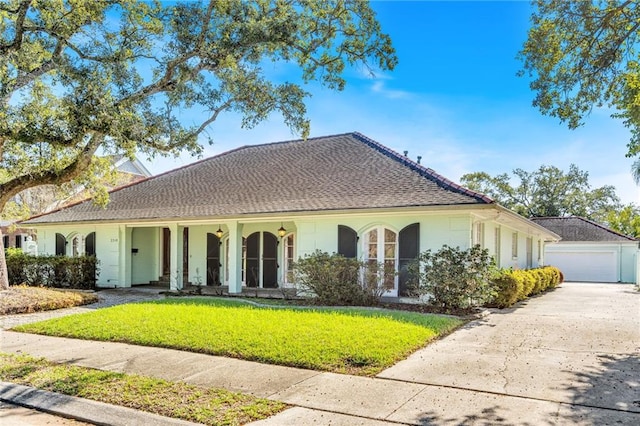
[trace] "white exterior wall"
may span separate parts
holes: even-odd
[[[119,287],[126,286],[126,280],[125,284],[121,283],[122,279],[120,270],[121,244],[123,241],[120,234],[120,227],[116,225],[66,225],[49,228],[45,228],[37,230],[38,238],[38,255],[55,255],[56,247],[56,234],[60,233],[69,241],[73,235],[79,234],[85,236],[92,232],[96,232],[96,256],[99,261],[98,267],[99,271],[97,283],[97,287]]]
[[[194,283],[206,284],[206,275],[207,233],[214,233],[219,228],[209,225],[197,225],[195,226],[188,226],[189,230],[189,282]]]
[[[157,279],[161,276],[160,265],[161,254],[159,244],[161,228],[149,227],[145,228],[139,227],[132,229],[131,241],[131,284],[145,284]]]
[[[638,247],[638,243],[634,242],[630,244],[619,245],[620,255],[620,282],[635,283],[637,282],[637,272],[638,256],[640,255],[640,251]]]
[[[319,250],[331,253],[338,252],[338,225],[347,226],[355,230],[359,237],[375,227],[380,226],[391,229],[397,234],[406,226],[416,223],[420,224],[420,251],[438,250],[444,245],[466,249],[479,242],[476,227],[481,223],[484,228],[483,247],[489,249],[490,255],[495,255],[495,228],[500,227],[500,267],[526,268],[526,242],[528,235],[533,238],[533,266],[538,266],[537,240],[544,237],[540,230],[532,227],[523,219],[486,208],[476,212],[472,210],[426,211],[380,212],[291,217],[247,218],[240,220],[212,220],[206,223],[170,222],[124,225],[118,224],[43,226],[38,231],[40,253],[55,254],[55,232],[68,236],[76,232],[86,234],[96,231],[96,254],[99,260],[100,272],[97,285],[103,287],[127,287],[156,280],[162,273],[163,243],[162,228],[170,228],[172,232],[171,245],[172,287],[182,287],[182,232],[185,227],[189,229],[188,282],[206,284],[207,254],[207,233],[215,233],[219,226],[223,231],[221,250],[221,281],[229,286],[230,293],[240,291],[242,237],[246,237],[255,232],[269,232],[277,236],[277,230],[281,226],[294,235],[294,258],[298,259]],[[278,247],[278,283],[283,282],[284,247],[282,243]],[[518,258],[513,258],[511,254],[511,243],[512,233],[518,231]],[[361,238],[358,244],[358,257],[363,258],[364,242]],[[238,250],[235,255],[229,256],[225,252],[228,239],[230,251]],[[226,261],[228,257],[230,278],[226,274]],[[229,282],[231,276],[234,282]]]

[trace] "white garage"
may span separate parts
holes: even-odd
[[[546,264],[556,266],[563,272],[566,281],[589,282],[629,282],[634,284],[637,280],[638,262],[639,258],[638,241],[633,238],[620,234],[604,226],[580,217],[556,217],[552,218],[533,218],[535,222],[563,237],[558,243],[546,243],[544,259]]]
[[[580,251],[567,249],[563,247],[554,247],[557,251],[551,249],[551,243],[545,254],[545,262],[561,269],[567,281],[608,282],[618,282],[618,265],[617,252],[613,250],[594,251],[588,250]]]

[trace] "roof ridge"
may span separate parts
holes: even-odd
[[[404,156],[372,139],[358,132],[355,131],[350,134],[362,142],[375,149],[405,166],[416,172],[422,176],[431,180],[443,188],[469,196],[488,204],[492,204],[496,202],[484,194],[466,188],[450,180],[439,174],[432,169],[424,166],[412,160],[408,157]]]

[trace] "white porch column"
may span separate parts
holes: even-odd
[[[119,225],[119,238],[120,242],[119,247],[119,274],[118,279],[120,287],[131,287],[131,259],[132,237],[132,231],[133,229],[124,225]]]
[[[234,220],[226,223],[229,230],[229,253],[227,253],[229,263],[228,292],[231,294],[240,294],[242,291],[242,231],[243,225]]]
[[[178,226],[177,222],[168,226],[170,233],[170,290],[183,289],[182,262],[183,261],[182,254],[182,243],[183,237],[182,233],[183,227]]]

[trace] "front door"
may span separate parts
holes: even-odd
[[[277,288],[278,286],[277,282],[278,268],[277,258],[278,246],[278,240],[276,236],[268,232],[263,232],[263,288]]]
[[[247,287],[259,287],[260,267],[260,232],[256,232],[246,237],[246,251],[245,278]]]
[[[246,237],[246,251],[245,278],[247,287],[257,287],[270,288],[277,288],[278,274],[277,251],[278,253],[278,240],[276,236],[268,232],[256,232]],[[262,233],[262,241],[260,239]]]

